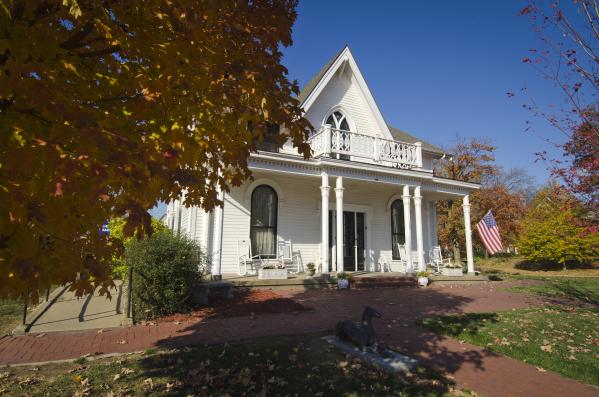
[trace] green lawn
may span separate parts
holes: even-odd
[[[0,302],[0,337],[4,335],[9,334],[19,324],[22,319],[23,308],[23,304],[14,300],[2,299]]]
[[[543,282],[537,285],[515,286],[508,289],[515,292],[521,292],[540,295],[550,297],[565,298],[577,300],[591,304],[599,307],[599,278],[548,278],[538,279]]]
[[[554,371],[589,384],[599,385],[599,312],[597,308],[574,306],[552,306],[521,309],[495,313],[479,313],[432,317],[422,320],[421,324],[432,331],[458,339],[534,365],[540,368]]]
[[[500,256],[486,259],[477,257],[476,262],[477,267],[487,274],[500,273],[512,274],[539,277],[599,277],[599,260],[589,264],[583,264],[563,269],[562,265],[555,263],[538,263],[527,261],[524,257],[518,256],[504,257]]]
[[[451,381],[428,369],[421,368],[412,376],[389,375],[365,366],[360,362],[350,359],[319,338],[323,335],[313,335],[290,337],[271,337],[235,344],[200,346],[171,350],[152,350],[145,353],[85,362],[80,359],[75,363],[47,365],[39,368],[10,368],[7,373],[0,370],[0,395],[50,395],[54,396],[71,395],[185,395],[243,396],[270,395],[309,396],[439,396],[471,395],[468,391],[454,390]]]

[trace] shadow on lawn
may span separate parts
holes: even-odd
[[[302,306],[315,309],[308,312],[290,312],[273,315],[251,315],[247,312],[241,316],[224,318],[218,315],[218,307],[215,307],[214,319],[200,319],[182,330],[175,336],[159,341],[157,346],[170,348],[196,344],[209,344],[278,335],[293,335],[323,332],[331,333],[338,320],[351,319],[358,321],[364,306],[373,306],[384,316],[374,324],[381,341],[389,346],[416,358],[446,373],[454,373],[466,364],[475,366],[478,370],[484,370],[484,358],[495,353],[477,349],[464,349],[462,345],[454,348],[445,336],[428,331],[415,325],[417,319],[433,316],[459,313],[473,298],[444,290],[432,289],[400,288],[388,289],[338,291],[337,290],[299,291],[288,297]]]
[[[536,262],[525,260],[515,263],[514,268],[521,270],[532,271],[555,272],[559,272],[564,270],[564,265],[554,262]],[[567,263],[565,268],[569,270],[578,269],[594,269],[598,268],[592,263],[583,263],[572,261]]]

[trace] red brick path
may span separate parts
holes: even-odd
[[[377,331],[384,342],[423,360],[455,379],[457,384],[487,396],[599,396],[599,389],[579,383],[550,372],[540,372],[533,366],[495,354],[486,350],[429,332],[413,325],[415,318],[435,314],[493,311],[544,304],[544,299],[498,290],[494,284],[466,286],[442,286],[423,289],[410,288],[345,291],[287,291],[283,293],[306,306],[314,308],[315,312],[198,320],[179,324],[171,323],[98,331],[66,332],[5,338],[0,341],[0,364],[22,363],[75,358],[87,354],[141,351],[151,347],[171,347],[199,343],[213,343],[255,337],[323,331],[332,328],[338,319],[359,317],[363,305],[370,305],[378,309],[385,317],[376,323]]]

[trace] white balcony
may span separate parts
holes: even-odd
[[[329,125],[325,125],[308,139],[312,150],[313,158],[325,157],[338,158],[346,160],[368,162],[398,168],[410,169],[415,168],[422,168],[422,145],[419,141],[413,144],[376,137],[343,130],[334,129]]]

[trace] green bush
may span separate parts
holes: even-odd
[[[119,218],[111,218],[108,224],[110,232],[110,237],[119,241],[126,247],[127,243],[136,237],[125,237],[124,228],[126,222],[126,218],[119,217]],[[112,274],[114,278],[124,280],[128,277],[128,267],[124,262],[124,257],[119,255],[112,258],[113,265],[112,266]],[[156,218],[152,218],[151,222],[154,233],[159,233],[168,230],[165,224]]]
[[[533,262],[558,263],[565,267],[570,264],[590,262],[599,256],[599,234],[595,232],[589,232],[582,226],[578,207],[573,197],[555,187],[550,187],[539,192],[532,203],[532,207],[523,221],[519,245],[520,253]]]
[[[125,266],[133,266],[133,311],[135,320],[148,319],[189,311],[193,308],[193,293],[208,268],[208,259],[197,243],[181,235],[175,235],[167,229],[140,240],[133,239],[127,243],[125,253]]]

